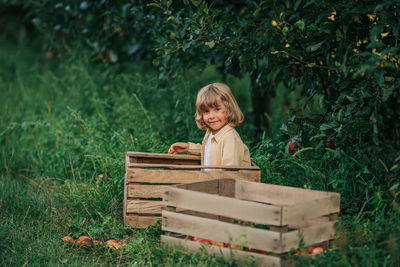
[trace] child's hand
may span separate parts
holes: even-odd
[[[188,152],[189,145],[188,143],[178,142],[173,144],[172,144],[168,151],[168,154],[172,154]]]

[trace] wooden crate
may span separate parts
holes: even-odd
[[[303,189],[291,187],[229,179],[217,179],[208,181],[180,185],[169,187],[165,190],[163,199],[167,208],[162,213],[162,230],[166,232],[161,238],[162,244],[176,247],[181,246],[193,252],[198,251],[205,246],[201,243],[192,241],[194,237],[244,246],[244,250],[237,250],[219,246],[210,245],[207,253],[223,253],[225,257],[238,256],[243,259],[249,257],[264,266],[280,266],[284,263],[286,256],[291,249],[298,249],[301,241],[306,246],[321,243],[333,239],[335,235],[335,225],[340,208],[340,194],[328,192]],[[264,254],[254,252],[255,250],[266,251]]]
[[[255,165],[248,167],[241,167],[201,166],[200,156],[171,154],[144,153],[138,152],[126,152],[126,162],[123,211],[124,225],[139,228],[145,228],[157,220],[161,218],[161,211],[163,207],[162,201],[163,191],[169,185],[202,181],[220,178],[231,178],[248,180],[249,181],[260,182],[261,176],[260,169]]]

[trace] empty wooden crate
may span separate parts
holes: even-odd
[[[202,248],[203,244],[193,241],[200,239],[212,240],[212,244],[208,248],[208,252],[218,254],[222,252],[228,258],[234,255],[241,257],[250,257],[258,263],[267,266],[281,266],[285,254],[291,250],[299,248],[301,241],[306,246],[320,243],[333,239],[335,235],[335,225],[340,208],[340,195],[335,193],[268,184],[257,183],[231,179],[218,179],[209,181],[178,185],[165,190],[163,199],[167,208],[162,213],[162,229],[166,233],[161,237],[162,243],[177,247],[182,246],[191,251],[198,251]],[[236,246],[244,249],[229,249]],[[225,243],[225,247],[220,245]]]
[[[201,166],[200,156],[186,155],[131,152],[126,152],[126,159],[123,213],[124,225],[139,228],[145,228],[157,220],[161,218],[162,202],[163,190],[170,185],[185,183],[190,183],[220,178],[232,178],[260,182],[261,176],[260,170],[257,166],[241,167]]]

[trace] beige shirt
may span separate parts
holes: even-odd
[[[232,126],[226,125],[220,130],[214,136],[211,141],[209,162],[210,166],[251,166],[250,155],[249,150],[245,144],[242,141],[238,133]],[[201,164],[204,165],[204,151],[205,145],[210,133],[208,129],[203,139],[202,144],[190,143],[189,141],[189,146],[188,153],[190,154],[201,155]]]

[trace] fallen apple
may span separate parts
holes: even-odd
[[[73,238],[69,236],[66,236],[62,238],[62,241],[70,242],[74,242],[75,241],[74,238]]]
[[[121,243],[120,245],[119,242],[116,240],[109,240],[105,242],[106,245],[111,248],[118,249],[121,247]]]
[[[86,236],[80,236],[77,241],[78,242],[84,243],[88,243],[92,241],[90,237]]]
[[[321,247],[316,247],[312,248],[310,252],[312,254],[316,254],[321,253],[325,250]]]
[[[81,248],[85,248],[84,249],[89,246],[89,245],[92,241],[90,237],[86,236],[80,236],[76,242],[76,245]]]

